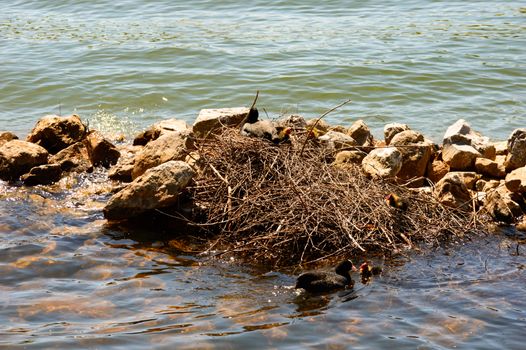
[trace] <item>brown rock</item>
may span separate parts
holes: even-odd
[[[347,132],[347,135],[351,136],[359,145],[364,146],[370,146],[374,145],[373,138],[369,128],[363,120],[358,120],[354,122]]]
[[[450,169],[448,164],[442,160],[436,159],[431,162],[428,165],[426,172],[426,177],[432,182],[436,184],[439,181],[448,173]]]
[[[304,128],[308,125],[304,118],[300,115],[291,114],[278,121],[280,126],[298,128]]]
[[[17,137],[14,133],[7,131],[0,131],[0,146],[1,146],[9,141],[13,140],[18,139],[18,135]]]
[[[496,178],[503,178],[506,174],[504,166],[496,162],[486,158],[476,158],[475,163],[475,168],[477,172],[483,175]]]
[[[526,129],[517,129],[513,131],[508,140],[507,146],[508,152],[506,159],[505,166],[507,171],[509,171],[522,167],[526,165]]]
[[[449,173],[436,184],[433,192],[436,198],[444,205],[455,208],[460,208],[466,210],[470,210],[472,197],[462,177],[455,173]]]
[[[143,146],[147,144],[147,143],[156,139],[160,136],[166,133],[173,132],[186,135],[190,135],[192,131],[190,127],[184,120],[181,120],[174,118],[162,120],[152,125],[146,130],[140,133],[134,138],[133,145],[139,145]]]
[[[47,163],[48,157],[48,152],[42,147],[33,143],[28,142],[15,139],[6,143],[0,147],[0,179],[5,180],[17,180],[21,175],[26,173],[33,167]]]
[[[239,126],[248,115],[251,109],[244,107],[238,107],[236,108],[208,109],[201,110],[193,125],[193,131],[196,137],[201,137],[199,138],[207,137],[219,129],[224,126]]]
[[[142,147],[136,146],[122,146],[118,148],[121,155],[116,165],[112,166],[108,173],[108,178],[118,181],[127,182],[132,182],[132,173],[135,163],[135,157],[142,149]]]
[[[335,166],[346,164],[361,164],[364,158],[367,154],[367,153],[360,151],[355,150],[351,151],[341,151],[336,154],[335,159],[332,165],[337,165]]]
[[[146,211],[153,209],[166,207],[175,204],[181,191],[188,185],[194,175],[194,171],[187,163],[180,161],[169,161],[153,168],[148,169],[144,174],[137,178],[123,189],[112,196],[103,210],[105,218],[109,220],[120,220],[130,218]]]
[[[490,214],[495,220],[507,223],[512,223],[519,217],[523,214],[522,210],[520,206],[517,202],[513,200],[513,194],[506,189],[506,187],[497,187],[496,189],[491,191],[487,192],[486,198],[486,202],[484,207]]]
[[[61,166],[58,164],[46,164],[38,166],[32,168],[29,173],[22,175],[21,178],[25,185],[29,186],[40,185],[38,184],[46,185],[51,184],[59,180],[60,180],[62,172]]]
[[[493,189],[498,187],[500,185],[500,181],[498,180],[492,180],[478,179],[475,185],[475,189],[480,192],[487,192]]]
[[[433,152],[433,145],[426,143],[422,134],[412,130],[405,130],[395,135],[389,144],[396,147],[402,155],[402,165],[401,169],[397,175],[398,178],[404,181],[421,177],[422,179],[412,183],[413,186],[419,187],[423,185],[423,177],[424,177]]]
[[[60,164],[62,171],[88,172],[92,170],[92,165],[89,157],[87,148],[84,142],[78,142],[68,147],[49,158],[49,164]]]
[[[152,126],[146,130],[136,135],[133,141],[133,145],[139,145],[143,146],[147,144],[147,143],[156,139],[160,136],[161,132],[161,130]]]
[[[107,168],[114,164],[116,164],[120,156],[120,153],[115,145],[105,138],[99,132],[95,131],[91,131],[87,136],[85,142],[87,149],[89,157],[93,166],[103,166]]]
[[[148,169],[154,167],[171,160],[184,160],[190,149],[193,148],[193,139],[176,133],[167,133],[157,139],[148,143],[135,157],[134,166],[132,173],[132,178],[134,179],[143,174]]]
[[[385,145],[389,145],[393,137],[397,134],[403,131],[410,130],[409,126],[405,124],[396,123],[392,123],[385,125],[384,130]]]
[[[340,132],[329,130],[328,132],[317,138],[331,148],[338,149],[346,148],[358,145],[356,141],[348,135]]]
[[[479,180],[480,176],[475,172],[467,172],[453,171],[455,172],[450,172],[451,174],[455,174],[459,176],[463,181],[468,189],[473,190],[475,189],[475,185],[478,180]]]
[[[511,192],[516,193],[526,193],[526,167],[522,167],[514,170],[507,175],[505,179],[505,185],[507,189]]]
[[[398,149],[393,147],[386,148],[378,148],[371,151],[362,161],[362,168],[365,174],[374,178],[377,177],[383,178],[396,177],[402,166],[402,155]]]
[[[497,142],[494,142],[493,145],[495,149],[497,157],[499,155],[507,155],[508,151],[507,146],[508,142],[506,141],[501,141]]]
[[[49,153],[54,154],[67,147],[77,142],[81,141],[86,137],[87,129],[78,115],[73,115],[66,117],[62,117],[54,115],[50,115],[42,118],[38,121],[33,129],[27,137],[27,141],[30,142],[35,143],[45,148]]]
[[[524,216],[521,221],[519,221],[516,225],[516,229],[523,232],[526,232],[526,216]]]
[[[464,120],[460,119],[448,128],[444,136],[443,143],[445,149],[445,145],[468,145],[473,147],[476,151],[480,153],[480,156],[490,159],[495,159],[495,147],[489,140],[489,138],[483,136],[479,133],[471,129],[470,125]]]
[[[306,127],[307,129],[315,127],[318,131],[319,130],[323,133],[325,133],[329,131],[331,127],[325,120],[321,119],[319,121],[316,117],[316,119],[311,119],[307,120],[306,125]]]
[[[474,169],[474,163],[476,158],[482,155],[472,147],[468,145],[446,144],[443,149],[442,153],[442,157],[445,162],[449,165],[451,170],[470,170]]]

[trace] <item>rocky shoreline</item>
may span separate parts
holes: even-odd
[[[202,140],[213,143],[234,130],[236,137],[260,140],[270,147],[295,149],[296,155],[302,156],[306,145],[326,151],[323,162],[337,169],[358,169],[373,182],[389,183],[424,195],[443,206],[471,215],[486,215],[496,222],[514,225],[519,229],[526,230],[526,221],[523,215],[526,211],[526,129],[515,129],[507,140],[495,142],[473,130],[465,120],[459,120],[447,128],[441,145],[437,145],[407,125],[394,123],[385,126],[383,140],[375,139],[366,124],[360,119],[348,127],[328,125],[322,118],[305,121],[302,116],[292,115],[275,121],[259,120],[257,109],[241,107],[202,110],[192,126],[178,119],[161,120],[136,136],[132,144],[107,140],[99,131],[89,129],[79,116],[46,116],[40,119],[24,141],[9,131],[0,132],[0,178],[14,186],[49,185],[69,174],[91,172],[96,167],[108,168],[108,179],[114,182],[114,189],[102,212],[108,221],[128,220],[153,210],[172,208],[176,211],[185,211],[181,203],[197,206],[184,192],[188,186],[194,186],[201,173],[210,172],[220,181],[228,183],[227,179],[212,165],[205,162],[199,145]],[[393,194],[385,197],[385,203],[402,211],[404,199]],[[206,216],[206,210],[201,203],[199,210],[190,210]]]

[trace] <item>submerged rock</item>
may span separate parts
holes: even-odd
[[[114,195],[110,199],[103,210],[105,218],[109,220],[118,220],[130,218],[139,214],[153,209],[166,207],[175,204],[181,192],[188,184],[194,176],[194,172],[190,166],[186,163],[181,161],[169,161],[148,170],[143,174]]]
[[[49,115],[43,117],[38,121],[33,129],[28,135],[26,140],[29,142],[35,143],[45,148],[49,153],[54,154],[67,147],[77,142],[82,141],[85,137],[87,132],[87,128],[82,122],[78,115],[73,115],[64,117],[53,115]]]
[[[193,131],[196,137],[202,138],[208,136],[218,129],[224,126],[239,126],[248,115],[251,109],[244,107],[237,107],[235,108],[207,109],[201,110],[193,125]]]
[[[91,131],[87,136],[85,142],[90,159],[93,166],[103,166],[107,168],[116,163],[120,157],[120,153],[115,146],[108,140],[102,136],[102,134],[96,131]]]
[[[368,176],[384,178],[393,177],[397,175],[402,166],[402,155],[398,149],[389,147],[390,148],[378,148],[371,151],[362,161],[362,169]]]
[[[13,140],[6,143],[0,147],[0,179],[5,180],[16,180],[32,168],[47,163],[48,157],[48,153],[46,149],[36,144],[19,140]]]
[[[526,165],[526,129],[517,129],[513,131],[508,140],[507,147],[508,153],[506,157],[505,166],[507,171],[510,171],[522,167]]]
[[[60,180],[62,172],[61,166],[58,164],[46,164],[34,167],[28,173],[21,176],[21,180],[28,186],[40,185],[48,185]]]

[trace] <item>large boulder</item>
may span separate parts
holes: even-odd
[[[134,167],[132,173],[132,178],[134,179],[143,174],[148,169],[154,167],[171,160],[184,160],[190,149],[194,146],[192,138],[176,133],[166,133],[155,140],[150,142],[140,151],[136,154],[134,161]]]
[[[478,173],[489,177],[498,178],[503,178],[506,174],[504,166],[496,162],[486,158],[476,158],[475,163],[475,168]]]
[[[389,145],[393,137],[397,134],[403,131],[410,130],[409,126],[405,124],[395,123],[389,123],[384,126],[384,136],[386,145]]]
[[[202,138],[207,137],[215,131],[224,126],[240,126],[243,121],[249,115],[250,109],[245,107],[237,107],[235,108],[207,109],[201,110],[193,125],[193,131],[196,137]]]
[[[474,148],[480,155],[482,157],[490,159],[495,159],[496,152],[494,144],[490,142],[488,138],[473,130],[469,124],[464,119],[460,119],[449,127],[444,134],[443,142],[444,148],[448,145],[468,145]]]
[[[108,140],[104,138],[102,134],[96,131],[91,131],[87,136],[85,142],[88,151],[89,157],[93,166],[103,166],[107,168],[114,164],[116,164],[120,156],[120,153],[115,145],[114,145]]]
[[[49,164],[60,164],[62,171],[82,172],[91,171],[93,167],[90,160],[87,147],[84,142],[78,142],[72,145],[71,145],[57,153],[49,158]]]
[[[45,164],[38,166],[34,167],[27,173],[21,176],[21,180],[23,181],[25,185],[29,186],[40,185],[38,184],[46,185],[51,184],[59,180],[60,180],[62,172],[61,166],[58,164]]]
[[[18,135],[17,137],[14,133],[7,131],[0,131],[0,146],[12,140],[18,139]]]
[[[512,171],[506,176],[505,181],[505,186],[510,192],[523,194],[526,193],[526,166],[524,167],[518,168]]]
[[[484,208],[495,220],[507,223],[512,223],[523,214],[523,212],[519,204],[514,199],[514,194],[505,187],[501,186],[487,192]]]
[[[137,178],[123,189],[112,196],[104,208],[103,211],[105,218],[109,220],[118,220],[127,219],[150,210],[169,206],[175,204],[181,192],[189,184],[195,173],[187,163],[180,161],[169,161],[147,170],[144,174]]]
[[[508,152],[505,164],[507,172],[521,167],[526,166],[526,128],[521,129],[517,129],[513,131],[508,140],[507,147]]]
[[[396,147],[402,155],[402,166],[397,175],[398,178],[404,181],[417,178],[422,178],[413,183],[414,186],[418,187],[422,186],[426,170],[433,154],[433,144],[426,142],[423,135],[421,133],[411,130],[405,130],[395,135],[390,142],[390,146]]]
[[[0,179],[5,180],[16,180],[32,168],[47,163],[48,158],[48,154],[47,150],[40,146],[32,143],[15,139],[6,143],[0,147]]]
[[[33,129],[28,135],[26,140],[29,142],[35,143],[45,148],[49,153],[54,154],[71,145],[84,139],[87,133],[87,128],[82,122],[78,115],[73,115],[64,117],[53,115],[49,115],[43,117],[38,121]]]
[[[402,167],[402,155],[398,149],[393,147],[386,148],[378,148],[371,151],[362,161],[362,168],[365,174],[374,178],[376,177],[387,178],[396,176]]]
[[[442,151],[442,157],[445,162],[449,165],[451,170],[473,170],[476,157],[481,157],[480,153],[470,145],[446,144]]]
[[[367,126],[363,120],[356,120],[347,131],[347,135],[351,136],[360,146],[373,146],[374,142],[373,137],[368,126]]]
[[[472,198],[469,190],[464,181],[463,177],[456,173],[450,172],[445,176],[436,184],[433,192],[438,201],[447,206],[467,210],[471,209],[471,202]]]

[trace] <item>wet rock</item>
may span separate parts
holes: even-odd
[[[487,176],[497,178],[503,178],[506,174],[504,166],[496,162],[486,158],[476,158],[475,163],[475,168],[478,173]]]
[[[175,204],[181,192],[188,184],[194,175],[194,171],[187,163],[180,161],[169,161],[153,168],[148,169],[144,174],[137,178],[123,189],[112,196],[103,210],[105,218],[109,220],[118,220],[130,218],[139,214],[153,209],[166,207]]]
[[[61,166],[58,164],[46,164],[34,167],[28,173],[21,176],[21,180],[28,186],[40,185],[48,185],[60,180],[62,172]]]
[[[378,148],[371,151],[362,161],[362,169],[368,176],[375,177],[387,178],[396,176],[402,167],[402,155],[398,149],[389,147],[390,148]]]
[[[405,124],[395,123],[389,123],[384,126],[384,136],[386,145],[389,145],[393,137],[397,134],[403,131],[410,130],[409,126]]]
[[[80,172],[92,171],[92,165],[89,156],[87,148],[84,142],[78,142],[62,150],[49,158],[49,164],[59,164],[63,172],[64,171],[72,171],[82,173]]]
[[[446,144],[442,151],[442,157],[445,162],[449,165],[451,170],[470,170],[474,169],[474,165],[476,157],[481,157],[481,154],[470,145]]]
[[[509,171],[522,167],[526,165],[526,128],[522,129],[517,129],[513,131],[508,140],[507,145],[508,154],[507,155],[505,165],[507,171]]]
[[[49,153],[54,154],[67,147],[77,142],[82,141],[85,137],[87,132],[87,128],[82,122],[78,115],[73,115],[64,117],[53,115],[49,115],[42,118],[38,121],[33,129],[28,135],[26,140],[29,142],[35,143],[45,148]]]
[[[17,137],[14,133],[7,131],[0,131],[0,146],[12,140],[18,139],[18,135]]]
[[[411,185],[418,187],[422,186],[424,181],[423,178],[425,174],[433,153],[433,145],[425,142],[424,136],[420,133],[412,130],[406,130],[396,134],[391,140],[390,146],[396,146],[402,155],[402,166],[397,175],[398,178],[405,181],[406,180],[422,177],[422,179],[416,181]]]
[[[472,147],[483,157],[494,160],[496,153],[493,143],[490,142],[488,138],[473,130],[469,124],[464,119],[460,119],[447,129],[443,139],[444,148],[448,145],[468,145]]]
[[[114,164],[116,164],[120,156],[120,153],[115,145],[105,138],[99,132],[95,131],[91,131],[87,136],[85,142],[87,149],[89,157],[93,166],[103,166],[107,168]]]
[[[330,148],[339,149],[350,147],[358,145],[356,141],[350,136],[340,132],[329,130],[328,132],[317,138],[324,143]]]
[[[146,130],[136,135],[133,141],[133,145],[138,146],[138,145],[143,146],[147,144],[149,142],[155,140],[160,136],[161,132],[160,128],[157,128],[153,126]]]
[[[152,125],[146,130],[140,133],[134,138],[133,145],[139,145],[143,146],[147,144],[147,143],[156,139],[165,133],[174,132],[180,134],[189,135],[193,132],[191,128],[185,121],[173,118],[162,120]]]
[[[240,126],[244,119],[248,116],[250,109],[245,107],[238,107],[234,108],[210,109],[202,109],[200,112],[193,125],[193,131],[196,137],[202,138],[207,137],[215,131],[224,126]]]
[[[520,194],[526,193],[526,167],[522,167],[514,170],[507,175],[505,179],[505,185],[507,189],[511,192],[516,193],[522,193]]]
[[[369,128],[363,120],[359,120],[355,121],[346,133],[353,138],[359,145],[364,146],[371,146],[374,144],[372,135]]]
[[[486,195],[486,201],[484,207],[488,212],[495,220],[507,223],[512,223],[519,217],[523,214],[522,210],[520,206],[513,198],[513,194],[504,187],[501,186],[492,191],[488,191]]]
[[[5,180],[17,180],[21,175],[26,173],[32,168],[47,163],[48,157],[48,152],[42,147],[33,143],[28,142],[15,139],[6,143],[0,147],[0,179]]]
[[[135,163],[135,157],[139,151],[143,148],[139,146],[120,146],[119,151],[121,155],[117,163],[113,166],[111,168],[108,173],[108,178],[117,181],[128,182],[132,182],[132,173]]]
[[[468,210],[471,208],[471,200],[472,200],[470,192],[465,183],[463,178],[456,173],[450,172],[443,177],[435,186],[433,193],[436,198],[443,204],[450,207]]]
[[[184,160],[189,151],[194,147],[193,138],[176,133],[166,133],[155,140],[150,142],[140,151],[136,154],[134,161],[134,167],[132,173],[132,178],[134,179],[143,174],[147,169],[155,167],[171,160]]]
[[[364,158],[367,154],[367,153],[360,151],[355,150],[351,151],[341,151],[336,154],[335,159],[333,163],[335,166],[347,164],[361,164]]]
[[[449,165],[445,162],[443,160],[437,159],[435,158],[432,162],[428,163],[428,166],[426,172],[426,176],[431,182],[436,184],[439,181],[450,171]]]

